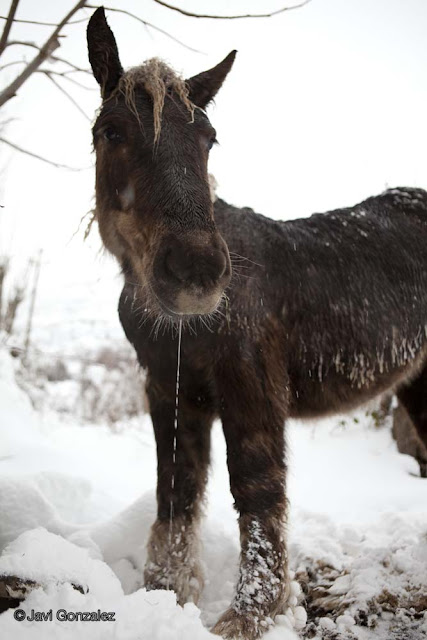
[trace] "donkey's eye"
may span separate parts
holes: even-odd
[[[218,141],[217,142],[216,137],[213,137],[207,140],[207,149],[210,151],[215,143],[216,145]]]
[[[119,142],[123,140],[123,139],[119,132],[114,127],[108,126],[110,127],[105,128],[103,132],[103,135],[106,140],[110,142]]]

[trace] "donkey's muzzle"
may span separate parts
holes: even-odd
[[[208,233],[188,234],[177,236],[170,236],[164,240],[156,256],[153,267],[153,290],[164,311],[174,314],[184,315],[207,314],[213,312],[217,307],[225,288],[229,283],[231,275],[231,266],[227,246],[219,233]]]

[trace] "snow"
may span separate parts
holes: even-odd
[[[209,630],[232,601],[239,559],[238,529],[227,474],[225,445],[219,422],[213,426],[213,463],[209,482],[207,514],[202,526],[203,562],[207,582],[198,608],[191,603],[180,608],[172,591],[145,592],[142,577],[146,557],[145,545],[155,516],[156,451],[149,416],[141,414],[114,426],[87,422],[50,404],[44,410],[33,409],[27,395],[15,382],[19,364],[2,348],[0,353],[0,574],[32,579],[38,585],[19,607],[31,616],[31,611],[52,611],[53,621],[17,621],[13,618],[14,609],[0,615],[0,638],[171,640],[213,637]],[[396,637],[417,640],[427,633],[427,483],[418,477],[417,462],[398,453],[388,425],[376,428],[366,408],[350,416],[339,416],[309,423],[292,422],[288,426],[289,487],[289,560],[292,575],[289,608],[265,635],[266,640],[295,640],[299,637],[346,639],[389,640],[393,632]],[[70,345],[78,353],[78,331],[88,332],[80,343],[93,349],[102,344],[105,335],[116,335],[116,326],[80,327]],[[115,621],[55,620],[56,612],[115,612]],[[72,333],[80,321],[76,308],[69,310]],[[59,344],[68,327],[62,325],[59,337],[52,335],[52,345]]]
[[[148,416],[135,416],[121,422],[94,424],[82,409],[80,377],[86,357],[86,377],[94,388],[116,385],[90,358],[101,346],[123,346],[123,333],[115,313],[122,280],[115,265],[93,258],[100,244],[70,238],[93,196],[94,172],[59,173],[24,156],[14,156],[4,181],[1,246],[18,262],[17,280],[21,261],[43,244],[44,254],[32,336],[33,345],[48,360],[65,359],[71,378],[29,390],[37,411],[15,381],[16,362],[0,347],[0,566],[42,583],[22,605],[24,609],[85,611],[114,608],[117,622],[15,622],[12,610],[0,615],[0,638],[155,639],[212,637],[207,630],[232,601],[238,562],[238,533],[225,463],[225,447],[219,424],[215,424],[208,511],[202,533],[207,581],[199,609],[191,605],[178,607],[172,592],[145,592],[141,584],[147,536],[155,514],[155,448]],[[141,37],[140,24],[110,16],[125,66],[159,53],[184,70],[196,73],[217,63],[224,52],[236,48],[241,52],[231,81],[226,83],[212,117],[225,145],[215,151],[210,166],[221,184],[221,196],[236,204],[248,205],[277,219],[345,205],[382,190],[385,184],[423,184],[425,180],[425,80],[425,3],[387,3],[387,21],[383,3],[323,1],[269,22],[243,21],[245,31],[235,29],[235,21],[179,26],[184,40],[210,54],[205,62],[163,40],[145,38],[139,54],[134,47]],[[337,640],[419,640],[427,634],[424,597],[427,591],[427,481],[419,479],[416,461],[398,454],[388,428],[376,429],[363,411],[351,417],[288,425],[289,493],[290,501],[289,552],[292,571],[308,593],[306,601],[292,582],[291,608],[266,635],[267,640],[294,640],[296,635]],[[90,127],[73,120],[62,95],[49,92],[42,79],[14,102],[8,137],[48,157],[81,167],[90,165]],[[245,103],[246,125],[236,127],[234,115],[260,61],[260,49],[253,42],[267,42],[275,51],[263,69],[261,92],[265,103],[286,105],[279,141],[276,118],[264,118],[262,136],[252,137],[253,154],[245,154],[248,130],[259,117],[260,103],[256,99]],[[80,31],[70,30],[63,44],[87,67],[83,24]],[[22,345],[27,318],[26,300],[11,344]],[[90,115],[99,104],[98,91],[79,97]],[[320,608],[313,628],[309,604],[317,598]],[[172,12],[164,25],[175,34],[178,15]],[[71,582],[91,587],[84,594],[72,588]],[[34,4],[38,19],[47,2]],[[270,157],[269,163],[253,163],[253,157]],[[27,2],[22,13],[31,18],[31,3]],[[33,41],[33,26],[21,37]],[[421,611],[411,613],[411,605],[418,601]]]

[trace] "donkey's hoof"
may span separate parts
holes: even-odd
[[[418,459],[420,460],[418,460],[420,471],[420,477],[423,478],[427,478],[427,461]]]
[[[191,602],[197,605],[204,585],[203,575],[200,567],[196,566],[189,570],[182,566],[175,571],[171,571],[168,576],[167,570],[156,567],[151,564],[151,566],[146,567],[144,574],[144,586],[148,591],[153,590],[170,590],[175,592],[178,604],[182,606],[187,602]]]
[[[211,632],[227,640],[255,640],[261,637],[273,623],[271,618],[260,619],[259,616],[248,614],[238,614],[233,608],[229,608],[221,617],[214,627],[211,630]]]

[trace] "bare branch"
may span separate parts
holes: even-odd
[[[33,48],[35,48],[40,51],[41,47],[32,42],[28,41],[17,41],[13,40],[15,41],[10,41],[7,43],[7,47],[16,45],[25,46]]]
[[[12,25],[14,21],[14,17],[20,0],[12,0],[9,11],[3,31],[0,40],[0,56],[6,48],[8,38]]]
[[[81,69],[83,70],[77,69],[69,69],[69,70],[61,72],[64,76],[67,75],[72,74],[79,73],[83,72],[86,73],[92,77],[92,73],[88,71]]]
[[[50,71],[41,71],[58,89],[58,90],[62,92],[75,107],[90,123],[91,119],[80,106],[76,100],[53,78]]]
[[[56,56],[51,56],[50,59],[55,62],[60,62],[69,66],[74,70],[78,72],[86,73],[92,75],[92,73],[89,69],[85,69],[77,66],[66,59]]]
[[[185,48],[196,53],[202,53],[201,51],[191,47],[172,35],[168,32],[147,21],[128,11],[127,10],[110,7],[105,6],[104,9],[108,11],[116,12],[121,13],[127,15],[140,22],[145,26],[153,29],[171,39],[179,44]],[[86,4],[85,8],[96,9],[99,7],[96,5],[92,5]]]
[[[71,10],[67,14],[56,27],[45,43],[40,49],[39,53],[35,57],[25,68],[19,76],[7,87],[0,93],[0,107],[13,97],[20,88],[35,70],[39,68],[43,61],[47,59],[59,45],[58,38],[61,30],[64,26],[74,14],[86,5],[86,0],[79,0]]]
[[[7,126],[7,125],[16,120],[16,118],[10,117],[12,118],[8,118],[5,120],[1,120],[0,123],[0,131]],[[0,207],[2,207],[3,208],[1,204]]]
[[[59,72],[48,69],[38,69],[35,73],[41,73],[45,75],[51,76],[55,76],[60,77],[77,86],[86,90],[90,91],[94,91],[98,90],[94,87],[89,87],[82,83],[69,76],[70,71]]]
[[[64,58],[50,54],[49,59],[53,62],[59,62],[67,65],[76,71],[92,75],[89,69],[85,69],[77,66],[68,60]],[[37,49],[39,52],[41,49],[41,47],[34,43],[29,41],[10,41],[7,43],[7,47],[15,45],[25,46]],[[10,63],[0,68],[4,68],[9,65],[27,62],[23,60],[24,61],[19,61]]]
[[[31,292],[30,305],[28,316],[23,358],[25,362],[27,357],[30,344],[36,299],[39,280],[42,262],[43,249],[40,249],[36,260],[34,266],[33,279],[33,283]]]
[[[56,27],[58,23],[49,22],[35,21],[22,19],[18,19],[14,18],[13,22],[16,23],[31,24],[41,26],[52,26]],[[88,21],[87,20],[87,18],[84,18],[76,20],[67,22],[67,25],[63,25],[65,26],[77,24]],[[0,20],[1,19],[7,20],[7,16],[0,16]]]
[[[26,61],[24,60],[18,60],[20,61],[16,61],[10,62],[4,65],[0,66],[0,71],[1,71],[11,66],[14,66],[18,64],[26,64]]]
[[[9,260],[6,256],[1,256],[0,259],[0,328],[2,328],[3,320],[3,311],[2,313],[4,294],[4,281],[6,277],[8,271],[9,265]]]
[[[187,11],[163,1],[164,0],[153,0],[158,4],[169,9],[177,12],[183,15],[195,18],[216,19],[226,19],[228,20],[233,19],[256,18],[266,18],[281,14],[281,13],[302,7],[309,3],[312,0],[304,0],[299,4],[288,7],[283,7],[270,13],[258,14],[225,15],[199,14]]]
[[[18,308],[23,300],[24,296],[25,288],[17,285],[12,296],[8,301],[5,313],[4,322],[4,329],[6,333],[10,335],[12,331]]]
[[[71,167],[71,166],[58,163],[52,161],[32,152],[21,147],[2,137],[0,137],[0,141],[16,150],[39,160],[57,168],[61,168],[73,171],[81,171],[82,168]]]

